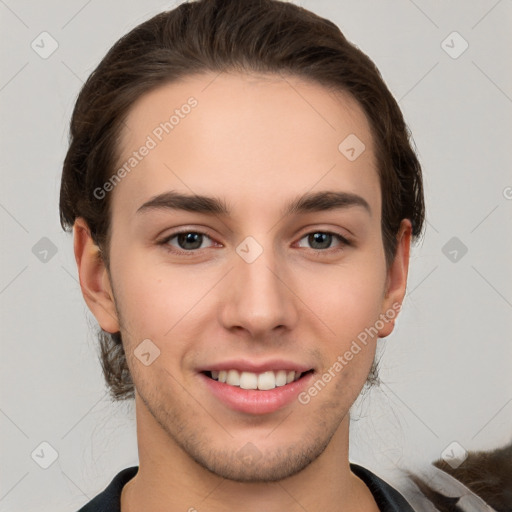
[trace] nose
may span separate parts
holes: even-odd
[[[276,258],[273,250],[265,248],[255,260],[245,259],[237,254],[234,255],[234,267],[223,284],[221,303],[220,319],[223,326],[229,330],[245,330],[252,338],[266,339],[280,329],[292,330],[298,319],[297,307],[299,300],[294,292],[289,270],[286,266],[285,262]]]

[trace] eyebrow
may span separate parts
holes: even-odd
[[[136,214],[153,210],[181,210],[212,215],[230,216],[230,211],[225,201],[219,198],[193,194],[191,195],[170,191],[155,196],[140,206]],[[325,191],[323,192],[307,193],[293,200],[286,205],[281,213],[282,217],[294,214],[300,214],[325,211],[355,207],[362,207],[371,217],[372,213],[369,203],[362,197],[353,193],[338,191]]]

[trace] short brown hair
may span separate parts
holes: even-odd
[[[84,217],[109,271],[110,213],[110,198],[98,199],[93,191],[104,184],[114,173],[122,124],[134,102],[144,94],[159,86],[189,76],[206,72],[253,72],[279,75],[285,73],[314,82],[335,91],[343,91],[355,98],[369,120],[376,150],[382,198],[382,234],[387,266],[392,262],[396,251],[398,230],[402,219],[411,219],[414,240],[422,233],[425,213],[421,168],[411,144],[410,134],[397,103],[383,81],[377,68],[369,58],[346,39],[338,27],[330,21],[294,4],[277,0],[199,0],[183,3],[171,11],[161,13],[136,27],[115,43],[82,87],[73,112],[70,125],[70,144],[64,161],[60,197],[60,219],[63,229],[70,231],[77,217]],[[103,371],[112,396],[116,401],[134,397],[133,383],[127,366],[120,333],[110,334],[100,329],[99,338]],[[370,375],[376,378],[375,364]]]

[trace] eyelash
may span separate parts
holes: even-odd
[[[200,231],[188,230],[184,230],[175,232],[156,243],[162,246],[167,252],[179,255],[193,256],[197,254],[197,252],[203,249],[182,250],[170,245],[169,242],[181,234],[197,234],[207,238],[213,241],[212,237],[205,233]],[[303,235],[299,240],[299,241],[313,234],[319,234],[331,235],[338,239],[340,243],[340,248],[317,249],[311,248],[309,249],[318,253],[336,253],[340,251],[345,247],[349,247],[353,244],[340,234],[330,231],[314,230]]]

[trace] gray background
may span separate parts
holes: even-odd
[[[510,64],[512,0],[451,1],[391,0],[304,0],[297,3],[337,23],[345,34],[375,61],[402,108],[414,137],[424,171],[429,222],[424,241],[413,249],[407,297],[395,331],[385,342],[381,368],[382,384],[356,403],[352,427],[351,460],[365,465],[400,488],[404,486],[399,468],[420,469],[439,457],[454,440],[465,450],[491,449],[511,441],[512,399],[512,264],[512,175],[511,170],[512,68]],[[132,2],[0,0],[1,32],[1,167],[0,214],[2,245],[0,276],[1,340],[0,427],[2,434],[0,477],[0,511],[74,511],[103,489],[120,469],[138,463],[133,405],[110,402],[96,354],[95,321],[85,306],[79,287],[70,234],[62,233],[57,216],[61,167],[66,148],[69,117],[80,86],[112,44],[132,27],[176,3],[151,0]],[[39,54],[52,48],[46,30],[59,45],[53,54],[44,58]],[[52,461],[52,449],[59,455],[47,469],[40,467]]]

